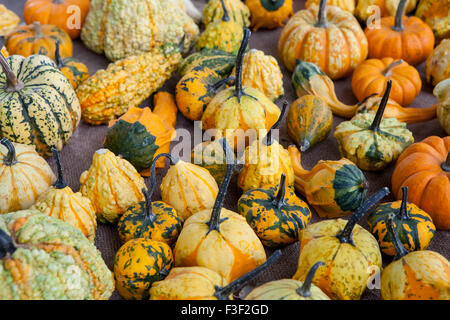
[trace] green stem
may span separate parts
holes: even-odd
[[[230,76],[230,77],[225,78],[218,81],[214,84],[212,85],[212,89],[213,93],[216,93],[220,88],[221,87],[225,84],[231,81],[235,81],[235,77],[234,76]]]
[[[60,70],[64,65],[60,55],[60,41],[58,40],[56,40],[55,45],[56,49],[55,50],[55,61],[57,65],[57,66]]]
[[[239,103],[240,103],[242,95],[243,95],[242,80],[242,74],[243,60],[246,49],[250,38],[251,32],[248,28],[244,28],[244,34],[243,39],[240,46],[236,60],[236,71],[235,90],[235,94],[234,94],[237,98]]]
[[[318,21],[315,25],[315,27],[323,28],[327,28],[328,27],[327,14],[327,7],[326,9],[327,4],[327,0],[320,0],[318,15]]]
[[[6,232],[1,229],[0,230],[0,259],[4,258],[13,254],[17,248],[16,247],[12,239]]]
[[[19,80],[12,70],[6,59],[0,51],[0,64],[4,73],[6,76],[7,83],[4,89],[8,92],[16,92],[21,90],[24,86],[23,82]],[[0,38],[0,49],[3,47],[5,39],[2,35]]]
[[[224,0],[220,0],[221,2],[222,7],[223,11],[222,21],[230,21],[230,17],[227,9],[224,3]]]
[[[6,138],[2,138],[0,141],[1,144],[4,145],[7,149],[7,153],[3,160],[4,164],[7,166],[11,166],[18,162],[16,155],[16,152],[13,144],[10,140]]]
[[[279,185],[279,189],[275,199],[274,199],[273,203],[275,207],[279,209],[280,207],[284,205],[285,201],[286,183],[286,175],[283,173],[281,176]]]
[[[56,147],[52,147],[51,149],[57,165],[57,169],[58,175],[57,181],[53,184],[54,187],[58,189],[64,189],[67,185],[64,178],[61,164],[58,150]]]
[[[145,201],[145,220],[152,222],[154,222],[156,219],[156,215],[153,213],[152,208],[152,203],[151,198],[153,191],[153,185],[150,190],[151,191],[147,191],[144,187],[142,190],[143,195],[144,193]]]
[[[408,210],[408,204],[407,200],[408,196],[408,187],[405,186],[401,188],[402,190],[402,200],[400,208],[398,214],[401,220],[402,219],[410,219],[409,213]]]
[[[441,166],[444,171],[449,172],[450,172],[450,151],[448,154],[445,162],[443,162]]]
[[[393,260],[397,260],[404,256],[408,254],[408,252],[403,246],[396,232],[395,232],[393,219],[391,217],[387,217],[385,222],[396,252],[396,254]]]
[[[272,135],[272,130],[273,130],[278,127],[278,126],[283,118],[285,113],[287,109],[288,102],[285,100],[284,99],[282,109],[279,117],[275,124],[270,128],[266,136],[262,139],[262,143],[267,146],[268,146],[272,145],[274,141]]]
[[[266,261],[266,262],[249,272],[222,288],[216,286],[216,291],[215,296],[220,300],[228,300],[230,295],[231,294],[236,291],[246,283],[254,278],[269,267],[276,261],[278,260],[281,255],[281,250],[276,250]]]
[[[325,265],[323,262],[319,261],[320,262],[315,263],[310,269],[303,283],[303,285],[296,290],[296,293],[303,297],[311,297],[311,291],[310,291],[313,279],[318,268]]]
[[[370,127],[369,126],[369,130],[376,132],[380,130],[380,126],[386,106],[388,101],[391,88],[392,84],[392,80],[389,80],[386,85],[386,89],[381,100],[380,104],[378,108],[374,119]]]
[[[403,16],[406,4],[406,0],[400,0],[400,1],[395,14],[395,19],[394,26],[391,28],[395,31],[403,31],[404,29],[404,27],[402,21]]]

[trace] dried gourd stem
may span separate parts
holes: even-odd
[[[405,62],[401,59],[399,59],[389,64],[382,72],[382,74],[386,77],[388,77],[392,75],[392,69],[397,66],[402,64]]]
[[[381,100],[380,104],[378,108],[374,119],[370,127],[369,126],[369,130],[376,132],[380,130],[380,126],[383,115],[388,101],[391,88],[392,84],[392,80],[389,80],[386,85],[386,89]]]
[[[274,206],[279,209],[284,204],[286,188],[286,175],[283,173],[281,176],[280,180],[278,193],[273,201]]]
[[[9,166],[11,166],[18,162],[16,155],[16,152],[13,144],[10,140],[6,138],[2,138],[0,141],[0,143],[6,147],[7,149],[7,153],[3,160],[4,165]]]
[[[151,198],[153,191],[153,187],[151,187],[150,191],[147,191],[144,187],[142,190],[145,200],[145,220],[148,221],[152,222],[156,220],[156,215],[153,213],[152,208],[152,203]],[[153,184],[153,180],[151,183]]]
[[[402,200],[400,208],[398,214],[401,220],[402,219],[410,219],[408,208],[407,204],[408,204],[407,200],[408,196],[408,187],[405,186],[401,188],[402,190]]]
[[[378,191],[373,195],[366,200],[353,214],[349,219],[344,228],[337,236],[341,243],[348,243],[353,245],[352,233],[355,226],[362,216],[381,200],[383,198],[391,192],[389,190],[386,186]]]
[[[272,145],[274,141],[272,135],[272,131],[276,128],[277,128],[283,118],[287,108],[288,102],[285,100],[284,100],[281,112],[279,117],[272,127],[269,130],[266,136],[262,139],[262,143],[267,146],[268,146]]]
[[[327,4],[327,0],[320,0],[318,15],[318,21],[315,25],[315,27],[323,28],[327,28],[328,27],[327,14],[327,7],[326,9]]]
[[[178,48],[180,52],[183,52],[185,42],[186,36],[185,34],[184,34],[179,44],[178,43]]]
[[[53,185],[54,187],[58,189],[62,189],[66,187],[67,185],[64,178],[61,164],[58,150],[56,147],[52,147],[51,150],[55,159],[57,166],[57,171],[58,177],[57,175],[57,180]]]
[[[33,22],[33,24],[32,29],[34,33],[34,37],[39,38],[43,38],[44,36],[43,32],[42,31],[42,27],[40,23],[40,22],[35,21],[37,22]]]
[[[14,243],[12,239],[6,232],[1,229],[0,230],[0,259],[2,259],[6,257],[10,257],[15,251],[17,248]]]
[[[244,28],[244,34],[243,39],[240,46],[236,60],[236,73],[235,88],[235,92],[234,97],[235,95],[240,103],[241,99],[241,98],[243,94],[242,81],[242,74],[243,60],[246,48],[247,48],[251,33],[251,32],[248,28]]]
[[[306,297],[311,297],[311,290],[310,292],[312,282],[316,272],[319,267],[325,265],[323,262],[319,261],[312,266],[308,272],[308,273],[303,283],[303,285],[296,290],[296,293],[303,297],[308,298]]]
[[[61,41],[57,40],[55,42],[55,61],[57,65],[58,68],[62,68],[63,66],[63,64],[60,53],[60,42]]]
[[[65,0],[52,0],[53,4],[60,4],[64,3]]]
[[[404,29],[404,28],[402,20],[406,4],[406,0],[400,0],[397,10],[395,14],[394,26],[391,28],[395,31],[403,31]]]
[[[4,89],[8,92],[13,92],[21,90],[24,86],[23,82],[19,80],[12,70],[6,59],[0,51],[0,64],[2,68],[2,69],[6,76],[7,84]],[[0,39],[0,49],[3,47],[5,40],[3,36],[1,36]]]
[[[230,21],[230,17],[227,9],[225,5],[224,0],[220,0],[221,2],[222,7],[223,11],[222,21]]]
[[[234,76],[230,76],[230,77],[225,78],[218,81],[216,83],[212,85],[212,91],[215,92],[219,90],[223,85],[231,81],[235,81],[235,77]]]
[[[443,162],[441,166],[444,171],[449,172],[450,172],[450,151],[448,154],[445,162]]]
[[[387,217],[385,223],[386,225],[394,246],[396,253],[394,260],[397,260],[404,256],[408,254],[408,251],[405,249],[400,241],[398,236],[396,232],[395,232],[393,219],[391,217]]]
[[[278,260],[281,255],[281,250],[277,250],[261,265],[232,282],[226,286],[222,288],[216,286],[216,291],[214,295],[219,300],[228,300],[230,295],[244,285],[245,283],[254,278],[271,265],[277,260]]]

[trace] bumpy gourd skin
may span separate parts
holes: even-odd
[[[440,82],[450,77],[450,39],[444,39],[433,51],[431,55],[427,58],[425,70],[426,78],[428,82],[435,86]]]
[[[2,4],[0,4],[0,36],[5,36],[13,30],[20,22],[20,18],[14,12],[10,10]]]
[[[153,50],[163,43],[169,42],[178,43],[185,35],[184,52],[187,52],[198,36],[199,30],[194,21],[186,14],[177,1],[171,0],[136,0],[132,1],[126,0],[91,0],[90,9],[81,33],[81,39],[88,48],[100,54],[104,53],[109,60],[114,61],[133,55],[139,55]]]
[[[330,300],[330,298],[325,294],[318,287],[313,284],[311,286],[311,297],[304,297],[299,294],[295,291],[302,287],[303,283],[304,282],[291,279],[282,279],[279,280],[268,282],[256,288],[249,293],[245,300]]]
[[[223,21],[221,20],[216,22],[209,24],[206,29],[201,35],[198,40],[196,46],[197,50],[199,51],[205,48],[208,49],[216,49],[235,54],[238,52],[241,42],[243,38],[243,28],[241,24],[237,23],[232,20],[228,21]]]
[[[224,3],[230,17],[230,19],[244,27],[250,26],[250,11],[246,5],[242,1],[238,0],[224,0]],[[210,0],[205,6],[203,10],[203,22],[205,26],[209,25],[211,23],[221,20],[223,16],[223,10],[222,5],[220,0]]]
[[[107,70],[101,69],[88,79],[83,82],[77,89],[77,95],[81,105],[83,119],[91,125],[105,124],[123,114],[131,107],[137,107],[155,91],[159,89],[172,74],[176,69],[178,64],[182,58],[176,45],[166,44],[142,55],[131,56],[108,65]]]
[[[10,235],[18,246],[17,250],[10,256],[0,259],[0,299],[33,299],[37,300],[48,299],[108,299],[114,290],[113,276],[102,259],[100,253],[96,248],[79,230],[65,222],[42,214],[35,210],[24,210],[0,216],[0,228]]]
[[[374,131],[369,129],[376,115],[369,113],[361,113],[352,118],[352,120],[343,122],[337,126],[334,135],[338,142],[341,155],[355,163],[360,169],[375,171],[384,169],[391,163],[396,161],[404,149],[414,142],[413,134],[406,127],[406,123],[401,122],[394,118],[384,118],[381,122],[379,131]]]
[[[74,89],[75,89],[84,81],[89,78],[89,73],[88,69],[86,65],[82,63],[77,59],[71,57],[62,59],[62,63],[63,65],[59,68],[61,72],[65,75],[71,84]]]
[[[442,127],[446,132],[446,133],[450,135],[450,78],[440,82],[434,89],[433,93],[438,100],[437,115],[438,120]],[[449,63],[449,70],[450,68],[450,61]]]
[[[444,39],[450,37],[450,6],[447,0],[420,0],[420,1],[415,12],[416,16],[425,21],[432,29],[437,39]]]
[[[336,6],[345,11],[347,11],[353,14],[353,13],[355,9],[355,0],[329,0],[326,5],[332,6]],[[319,5],[320,1],[321,0],[307,0],[304,7],[309,8],[311,5],[316,4],[314,5]]]

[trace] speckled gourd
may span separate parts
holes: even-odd
[[[251,14],[249,8],[240,0],[223,0],[225,6],[229,16],[235,22],[239,24],[243,27],[250,27],[250,16]],[[218,21],[222,19],[224,13],[223,6],[220,0],[210,0],[205,6],[203,10],[203,22],[205,26]]]

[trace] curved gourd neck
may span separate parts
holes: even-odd
[[[441,166],[444,171],[446,172],[450,172],[450,151],[447,155],[446,160],[443,162]]]
[[[54,147],[51,149],[57,165],[57,172],[58,176],[57,177],[57,181],[52,185],[56,188],[59,189],[63,189],[68,186],[67,185],[63,175],[63,172],[60,160],[59,152],[58,152],[57,148]]]
[[[262,139],[262,143],[267,146],[271,146],[273,144],[274,140],[272,136],[272,133],[274,129],[278,127],[280,123],[283,118],[287,108],[288,102],[284,100],[281,112],[279,117],[275,123],[269,130],[266,136]]]
[[[4,73],[6,77],[6,82],[5,91],[10,92],[16,92],[21,90],[24,86],[23,82],[17,78],[17,77],[11,68],[3,54],[0,51],[0,64]],[[5,39],[2,35],[0,38],[0,50],[4,45]]]
[[[0,230],[0,259],[7,258],[11,256],[15,251],[17,248],[12,239],[6,232],[1,229]]]
[[[406,0],[400,0],[399,4],[396,11],[394,19],[394,26],[391,28],[395,31],[403,31],[404,29],[403,22],[402,20],[406,4]]]
[[[410,218],[408,210],[408,204],[407,200],[408,196],[408,187],[405,186],[401,188],[402,190],[402,200],[401,205],[399,210],[398,215],[400,219],[405,220],[410,219]]]
[[[218,300],[228,300],[230,295],[235,292],[247,282],[253,279],[263,271],[273,264],[277,260],[278,260],[281,255],[281,250],[277,250],[268,258],[266,262],[251,271],[222,288],[216,286],[216,291],[214,295]]]
[[[6,147],[7,149],[7,153],[3,160],[4,165],[9,166],[11,166],[17,163],[18,162],[15,149],[13,144],[10,140],[6,138],[2,138],[0,141],[0,143]]]
[[[229,21],[230,21],[230,17],[227,9],[225,5],[224,0],[220,0],[223,11],[222,21],[226,22]]]
[[[64,64],[61,57],[60,52],[60,41],[58,40],[56,40],[55,45],[55,61],[57,65],[58,68],[62,68],[64,65]]]
[[[399,60],[397,60],[389,64],[382,72],[383,76],[388,77],[390,77],[392,74],[392,69],[399,65],[403,64],[404,61],[401,59]]]
[[[386,85],[386,89],[384,93],[377,111],[373,121],[369,129],[375,132],[377,132],[380,130],[380,126],[386,106],[388,101],[391,88],[392,84],[392,80],[389,80]]]
[[[386,222],[387,229],[390,236],[392,240],[396,253],[394,260],[397,260],[408,254],[408,252],[403,246],[396,232],[395,232],[393,219],[390,217],[388,217],[385,222]]]
[[[344,228],[336,237],[340,240],[341,243],[346,243],[354,245],[352,237],[354,227],[364,214],[367,212],[383,198],[391,192],[389,190],[386,186],[378,191],[373,195],[366,200],[353,214],[349,219]]]
[[[247,48],[251,33],[249,29],[245,27],[244,32],[244,34],[243,39],[240,46],[236,60],[236,70],[235,91],[234,96],[237,97],[239,104],[241,100],[241,97],[246,94],[243,90],[242,83],[242,72],[244,56],[246,48]]]
[[[315,25],[315,27],[322,28],[326,28],[328,27],[327,14],[327,0],[320,0],[319,8],[318,13],[318,21]]]
[[[312,282],[318,268],[325,265],[323,262],[319,261],[320,262],[315,263],[310,269],[303,283],[303,285],[296,290],[296,293],[301,296],[306,298],[311,297],[311,288]]]
[[[273,201],[273,205],[277,208],[280,209],[285,203],[286,183],[286,175],[283,173],[281,176],[279,184],[278,192]]]

